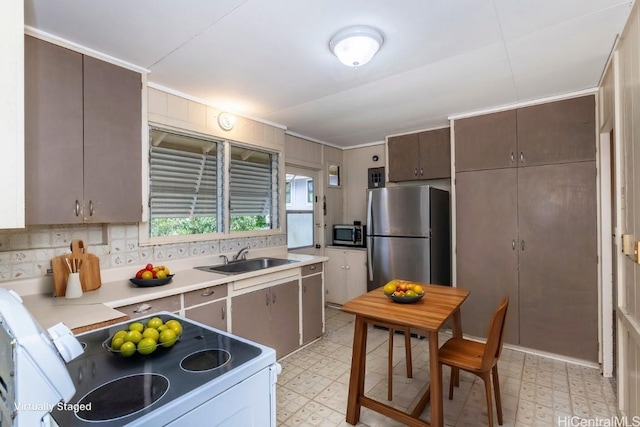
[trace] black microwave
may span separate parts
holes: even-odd
[[[340,224],[333,226],[333,245],[342,246],[362,247],[366,247],[366,225]]]

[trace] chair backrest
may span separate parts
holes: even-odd
[[[509,301],[509,298],[507,294],[502,300],[492,317],[490,324],[483,356],[482,365],[483,370],[488,370],[492,368],[495,363],[500,357],[503,345],[504,328]]]

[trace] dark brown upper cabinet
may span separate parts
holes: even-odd
[[[26,224],[56,224],[124,222],[140,222],[142,210],[142,103],[142,86],[140,74],[33,37],[25,36],[25,162]]]
[[[450,140],[450,128],[443,128],[423,132],[392,137],[388,138],[389,172],[389,181],[393,182],[445,178],[449,178],[451,171]]]
[[[458,172],[477,170],[530,166],[595,160],[596,153],[595,136],[595,99],[593,95],[581,97],[462,119],[455,121],[455,167]]]
[[[495,169],[516,167],[517,143],[516,110],[494,113],[457,120],[454,125],[455,139],[455,167],[457,172],[476,170]]]
[[[591,95],[517,109],[518,166],[527,166],[596,160],[596,152],[595,97]]]

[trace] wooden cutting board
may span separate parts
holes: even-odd
[[[53,258],[52,262],[54,289],[54,297],[65,296],[67,279],[71,270],[75,270],[78,265],[79,267],[80,279],[83,291],[86,292],[97,289],[101,286],[100,267],[99,259],[96,255],[88,253],[85,249],[84,243],[81,239],[72,240],[71,247],[71,253]]]

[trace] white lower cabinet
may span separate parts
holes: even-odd
[[[355,249],[345,249],[327,248],[325,254],[329,259],[326,266],[325,276],[326,302],[341,305],[352,299],[367,292],[366,273],[366,251]]]

